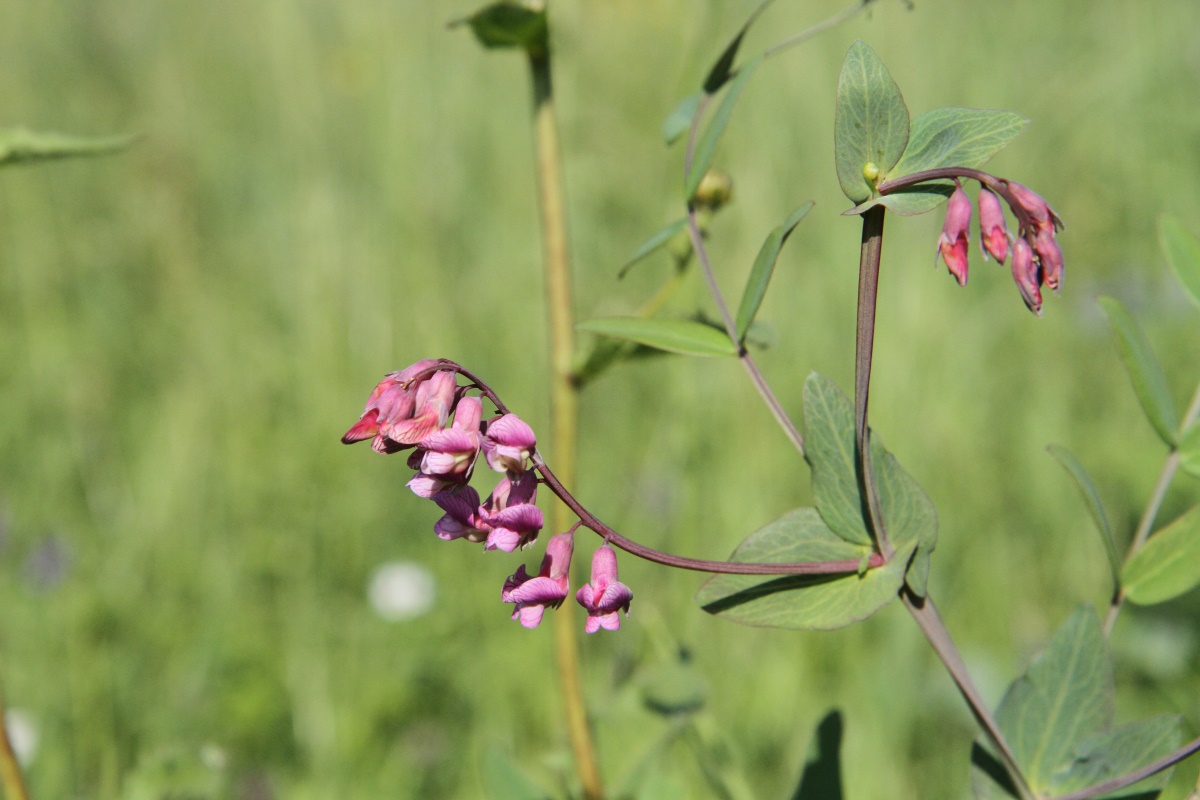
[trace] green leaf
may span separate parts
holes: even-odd
[[[1091,606],[1082,606],[1074,612],[1057,632],[1046,651],[1031,663],[1025,674],[1010,686],[997,709],[996,718],[1030,787],[1040,795],[1050,796],[1056,777],[1073,766],[1080,745],[1092,734],[1106,730],[1111,723],[1113,690],[1111,668],[1098,618]]]
[[[1135,392],[1149,421],[1166,444],[1174,446],[1179,423],[1166,380],[1148,341],[1135,321],[1116,299],[1109,297],[1101,297],[1098,302],[1107,315],[1117,338],[1118,349],[1132,380]]]
[[[49,132],[34,132],[24,128],[0,129],[0,166],[61,158],[105,155],[125,149],[136,140],[135,136],[126,135],[99,137],[85,137]]]
[[[874,197],[843,212],[844,216],[860,215],[871,208],[881,205],[901,216],[913,216],[928,212],[947,200],[954,190],[953,181],[931,181],[917,186],[904,187],[883,196]]]
[[[852,202],[861,203],[875,194],[875,183],[886,177],[904,153],[909,137],[909,115],[901,93],[885,67],[871,48],[860,40],[852,45],[845,58],[838,84],[835,117],[835,163],[841,188]],[[876,178],[870,181],[863,172],[872,164]]]
[[[1057,445],[1052,445],[1047,448],[1049,452],[1064,468],[1074,481],[1086,505],[1105,548],[1115,589],[1120,587],[1121,560],[1117,551],[1111,527],[1096,489],[1086,470],[1074,455],[1065,448]]]
[[[514,0],[499,0],[464,18],[450,22],[449,27],[455,27],[465,24],[469,26],[479,42],[487,48],[520,48],[534,56],[542,56],[548,52],[548,24],[544,7],[528,5]]]
[[[1200,584],[1200,506],[1196,506],[1151,536],[1129,560],[1122,573],[1122,582],[1128,598],[1134,603],[1146,605],[1164,602],[1185,593]]]
[[[671,661],[646,668],[638,681],[643,705],[652,712],[668,717],[696,712],[703,708],[707,701],[709,690],[702,674],[686,652]]]
[[[579,330],[637,342],[658,349],[687,355],[708,356],[730,356],[738,354],[736,348],[724,332],[705,324],[693,321],[648,319],[633,317],[609,317],[589,320],[577,325]]]
[[[784,243],[798,224],[815,204],[810,200],[791,214],[783,223],[772,230],[760,249],[747,281],[736,316],[736,326],[739,342],[744,343],[748,329],[756,316],[764,297],[776,263]]]
[[[766,8],[774,0],[763,0],[750,15],[746,21],[709,70],[702,88],[706,94],[715,94],[731,77],[733,64],[744,37],[752,25]]]
[[[702,90],[686,97],[680,101],[664,121],[662,135],[667,145],[672,144],[688,131],[698,108],[705,95]]]
[[[687,226],[687,218],[683,217],[670,223],[657,231],[643,243],[621,268],[618,277],[622,279],[635,264],[664,246],[677,234]]]
[[[820,515],[833,531],[848,542],[869,547],[872,543],[857,480],[853,409],[849,400],[834,383],[814,373],[806,381],[804,389],[804,421],[805,455],[812,468],[813,489]],[[908,575],[908,586],[919,595],[924,595],[931,554],[937,543],[937,510],[919,485],[884,448],[882,437],[871,432],[871,453],[883,517],[891,543],[899,551],[913,541],[919,545]]]
[[[720,138],[728,124],[737,101],[753,73],[762,62],[764,57],[760,56],[743,65],[738,71],[726,90],[725,94],[697,143],[691,164],[685,180],[685,196],[689,201],[695,193],[704,175],[710,167]]]
[[[1161,247],[1170,267],[1176,278],[1196,304],[1200,305],[1200,241],[1188,232],[1175,217],[1165,216],[1160,219],[1159,227]]]
[[[513,763],[512,759],[497,748],[491,747],[484,752],[481,768],[482,779],[487,795],[494,800],[550,800],[551,794],[540,787],[526,775],[520,767]]]
[[[1069,769],[1052,782],[1053,794],[1058,795],[1086,788],[1128,774],[1169,755],[1181,744],[1182,734],[1179,715],[1164,714],[1088,736],[1075,747],[1075,757]],[[1137,798],[1141,800],[1156,796],[1169,782],[1172,770],[1168,769],[1124,789],[1103,795],[1104,798]]]
[[[827,713],[818,725],[813,739],[810,743],[799,785],[792,796],[793,800],[843,800],[840,751],[843,734],[843,724],[841,712],[835,709]]]
[[[1185,471],[1196,477],[1200,477],[1200,422],[1194,422],[1181,436],[1178,443],[1178,449],[1180,457],[1180,464]]]
[[[896,597],[904,581],[905,568],[917,544],[911,541],[888,565],[859,574],[800,576],[715,575],[701,587],[696,599],[705,611],[740,624],[790,629],[829,630],[840,628],[869,617]],[[850,543],[831,531],[814,508],[801,508],[792,511],[748,537],[733,553],[731,560],[750,563],[782,563],[860,559],[870,554],[871,548]]]

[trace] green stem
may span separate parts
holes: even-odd
[[[557,124],[554,109],[550,55],[548,51],[529,55],[534,96],[533,115],[538,191],[544,252],[551,363],[551,421],[555,460],[573,486],[577,459],[578,392],[572,368],[575,351],[574,324]],[[556,661],[576,770],[586,800],[602,800],[604,793],[580,682],[574,604],[567,602],[554,615]],[[568,509],[557,504],[551,514],[554,530],[566,530],[570,524]]]
[[[1166,458],[1164,464],[1146,507],[1140,519],[1126,556],[1126,564],[1142,546],[1148,538],[1168,489],[1179,467],[1180,455],[1177,449],[1173,447]],[[1123,588],[1115,593],[1109,607],[1104,626],[1105,635],[1110,636],[1125,600],[1125,593]],[[1180,431],[1186,431],[1200,416],[1200,385],[1198,385],[1180,426]]]
[[[2,691],[0,691],[0,786],[3,786],[5,800],[28,800],[29,797],[20,766],[7,731],[7,726]]]

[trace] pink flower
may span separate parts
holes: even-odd
[[[1033,257],[1033,252],[1025,238],[1018,238],[1015,243],[1011,265],[1013,277],[1028,308],[1036,314],[1041,315],[1042,299],[1040,291],[1040,283],[1039,268]]]
[[[536,444],[536,439],[531,427],[514,414],[507,414],[489,423],[483,445],[483,450],[488,464],[493,470],[519,475],[525,471],[525,462],[531,456]]]
[[[437,364],[436,359],[424,359],[398,372],[389,373],[373,390],[359,420],[342,438],[343,443],[348,444],[374,437],[372,447],[378,452],[395,452],[380,431],[383,425],[391,425],[398,421],[412,417],[416,399],[413,387],[408,385],[415,375]]]
[[[417,386],[411,414],[403,418],[380,419],[380,432],[388,439],[404,447],[415,446],[433,432],[444,427],[452,406],[457,385],[455,373],[444,371],[435,373]]]
[[[513,479],[505,476],[480,508],[480,517],[491,529],[487,537],[485,550],[500,550],[508,552],[527,547],[535,541],[544,523],[542,512],[535,504],[537,479],[533,472],[527,472]]]
[[[1034,243],[1034,250],[1041,265],[1045,284],[1053,290],[1058,291],[1061,285],[1063,270],[1063,259],[1060,247],[1057,243],[1053,228],[1042,228],[1037,233]]]
[[[1052,232],[1063,227],[1061,220],[1041,196],[1024,186],[1013,181],[1006,181],[1007,188],[1020,207],[1033,220],[1035,231],[1041,231],[1048,228]]]
[[[950,272],[962,287],[967,283],[969,226],[971,217],[971,202],[963,189],[959,185],[950,197],[943,230],[939,238],[939,251]]]
[[[606,630],[618,630],[620,626],[619,611],[624,610],[627,616],[629,607],[633,595],[630,589],[618,581],[617,562],[615,551],[607,544],[596,550],[593,557],[590,583],[582,587],[576,594],[577,602],[588,610],[589,615],[584,630],[590,634],[602,628]]]
[[[516,572],[506,580],[502,592],[502,602],[516,604],[512,618],[519,621],[524,628],[534,628],[538,626],[547,607],[557,608],[569,594],[569,570],[574,538],[572,534],[557,534],[550,539],[537,577],[530,576],[522,564]]]
[[[445,512],[444,516],[435,523],[434,530],[438,537],[448,541],[461,538],[474,542],[482,542],[490,529],[479,514],[479,496],[475,489],[469,486],[464,486],[455,491],[443,491],[433,496],[433,500]]]
[[[980,192],[978,200],[980,217],[981,239],[981,245],[986,260],[988,253],[1000,263],[1004,262],[1008,254],[1009,237],[1001,204],[999,198],[990,190],[983,188]]]

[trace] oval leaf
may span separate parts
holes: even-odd
[[[736,327],[740,343],[744,343],[747,333],[761,305],[770,281],[778,257],[783,245],[791,233],[813,206],[813,202],[809,201],[794,212],[779,226],[770,233],[760,249],[747,281],[738,310],[736,318]]]
[[[1064,467],[1075,483],[1086,505],[1105,548],[1115,589],[1120,587],[1120,558],[1117,552],[1111,528],[1098,494],[1092,481],[1086,470],[1074,455],[1065,448],[1057,445],[1052,445],[1047,448],[1051,455]]]
[[[705,324],[693,321],[648,319],[632,317],[611,317],[589,320],[578,325],[579,330],[606,336],[634,341],[658,349],[687,355],[706,356],[732,356],[737,354],[737,350],[724,332]]]
[[[1127,597],[1133,602],[1145,605],[1163,602],[1183,594],[1200,584],[1200,506],[1197,506],[1149,538],[1145,543],[1129,560],[1122,573],[1123,584]]]
[[[623,278],[633,266],[644,258],[666,245],[672,238],[687,226],[687,217],[672,222],[657,231],[643,243],[621,268],[618,277]]]
[[[136,136],[83,137],[50,132],[35,132],[22,128],[0,129],[0,166],[36,161],[65,158],[103,155],[123,150],[135,141]]]
[[[1194,422],[1180,438],[1178,445],[1180,457],[1180,463],[1184,470],[1195,477],[1200,477],[1200,422]]]
[[[1145,766],[1169,755],[1181,744],[1182,732],[1179,715],[1163,714],[1151,718],[1094,734],[1085,738],[1077,747],[1075,758],[1069,769],[1052,781],[1052,794],[1056,796],[1083,789],[1132,773]],[[1131,800],[1154,798],[1169,782],[1173,770],[1167,769],[1117,792],[1103,795],[1108,798],[1127,798]]]
[[[919,114],[912,120],[910,136],[905,152],[887,178],[892,179],[931,169],[953,166],[978,169],[1013,140],[1029,124],[1027,120],[1012,112],[999,110],[952,107],[942,107]]]
[[[864,168],[869,164],[875,164],[879,181],[885,178],[904,153],[909,137],[909,114],[900,91],[884,65],[870,47],[860,40],[852,45],[845,58],[838,84],[835,117],[835,164],[841,189],[852,202],[861,203],[874,195],[874,186],[864,175]]]
[[[815,373],[806,380],[804,391],[804,424],[805,456],[812,468],[813,491],[821,517],[837,535],[854,544],[869,547],[871,540],[857,479],[853,409],[849,400],[833,382]],[[936,546],[938,521],[935,506],[919,485],[884,447],[882,437],[871,432],[871,454],[880,496],[881,509],[891,543],[899,551],[914,541],[918,547],[907,577],[909,587],[920,596],[925,593],[930,555]]]
[[[880,205],[901,216],[913,216],[928,212],[945,202],[954,190],[953,181],[939,181],[924,182],[918,186],[904,187],[879,197],[872,198],[844,212],[843,215],[849,216],[861,214],[873,207]]]
[[[1200,241],[1188,232],[1176,218],[1166,216],[1160,219],[1159,229],[1161,246],[1172,272],[1194,302],[1200,306]]]
[[[1165,378],[1148,341],[1135,321],[1118,301],[1110,297],[1101,297],[1098,302],[1107,315],[1116,336],[1118,349],[1132,380],[1135,392],[1149,421],[1166,444],[1174,446],[1179,422]]]
[[[905,566],[915,547],[913,542],[887,565],[858,574],[807,576],[772,576],[716,575],[701,587],[696,599],[705,611],[740,624],[790,629],[827,630],[841,628],[866,618],[896,598],[903,583]],[[731,560],[750,563],[779,563],[862,559],[872,553],[870,548],[849,543],[831,531],[814,508],[801,508],[792,511],[748,537],[733,553]]]
[[[700,137],[695,149],[690,167],[685,177],[685,197],[690,201],[704,176],[710,167],[720,138],[728,124],[737,101],[753,73],[762,62],[764,57],[760,56],[743,65],[730,83],[726,93]]]

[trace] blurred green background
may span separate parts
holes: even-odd
[[[547,430],[545,343],[526,66],[518,55],[482,51],[467,32],[444,26],[474,9],[472,0],[132,2],[128,0],[5,1],[0,29],[0,123],[81,133],[140,132],[140,143],[119,156],[0,171],[0,668],[9,705],[38,740],[27,770],[37,797],[423,798],[484,796],[480,764],[497,747],[557,792],[571,783],[548,627],[530,633],[509,621],[499,586],[523,559],[433,537],[437,509],[407,492],[405,463],[337,443],[382,374],[428,356],[453,357],[482,374],[538,430]],[[1181,407],[1196,379],[1200,315],[1173,286],[1156,245],[1155,218],[1170,211],[1200,232],[1200,7],[1192,0],[1150,3],[923,0],[880,0],[872,12],[767,64],[745,92],[717,163],[735,176],[735,203],[714,221],[711,247],[722,282],[735,297],[763,236],[800,202],[818,201],[787,246],[763,311],[778,340],[759,360],[786,405],[798,414],[802,379],[815,369],[851,386],[858,232],[831,166],[833,97],[842,54],[860,36],[881,54],[916,113],[942,104],[1014,109],[1034,123],[991,167],[1044,193],[1065,220],[1066,289],[1038,320],[1026,312],[1006,269],[974,259],[966,290],[931,265],[940,218],[890,219],[885,247],[873,406],[875,428],[939,506],[942,530],[930,587],[991,704],[1077,603],[1107,601],[1106,560],[1072,485],[1043,448],[1056,442],[1075,450],[1097,480],[1111,516],[1128,536],[1165,454],[1139,410],[1094,297],[1111,293],[1128,304],[1159,351]],[[902,608],[892,606],[852,630],[802,634],[740,628],[704,615],[690,601],[700,578],[622,559],[621,573],[637,596],[624,629],[583,641],[584,678],[609,786],[620,787],[651,751],[662,775],[640,789],[644,797],[720,797],[719,782],[761,798],[791,796],[814,725],[834,705],[845,713],[845,780],[849,798],[964,797],[973,724],[947,676]],[[618,284],[615,271],[645,236],[680,213],[680,148],[665,149],[658,129],[754,5],[746,1],[554,0],[551,17],[580,317],[632,312],[670,270],[661,254]],[[584,396],[580,497],[613,526],[654,547],[715,559],[782,511],[811,501],[807,474],[734,362],[659,358],[613,369]],[[1195,592],[1168,605],[1123,614],[1115,636],[1119,723],[1162,710],[1182,712],[1189,737],[1200,733],[1200,596]],[[653,750],[675,723],[643,709],[642,692],[684,648],[708,689],[697,737]],[[426,613],[391,622],[372,609],[367,586],[385,562],[419,564],[437,585]],[[776,3],[747,39],[749,53],[841,9],[841,2]],[[1164,522],[1196,501],[1200,486],[1183,476],[1167,499]],[[670,308],[683,315],[706,303],[695,275]],[[1178,797],[1196,780],[1191,762],[1173,784]]]

